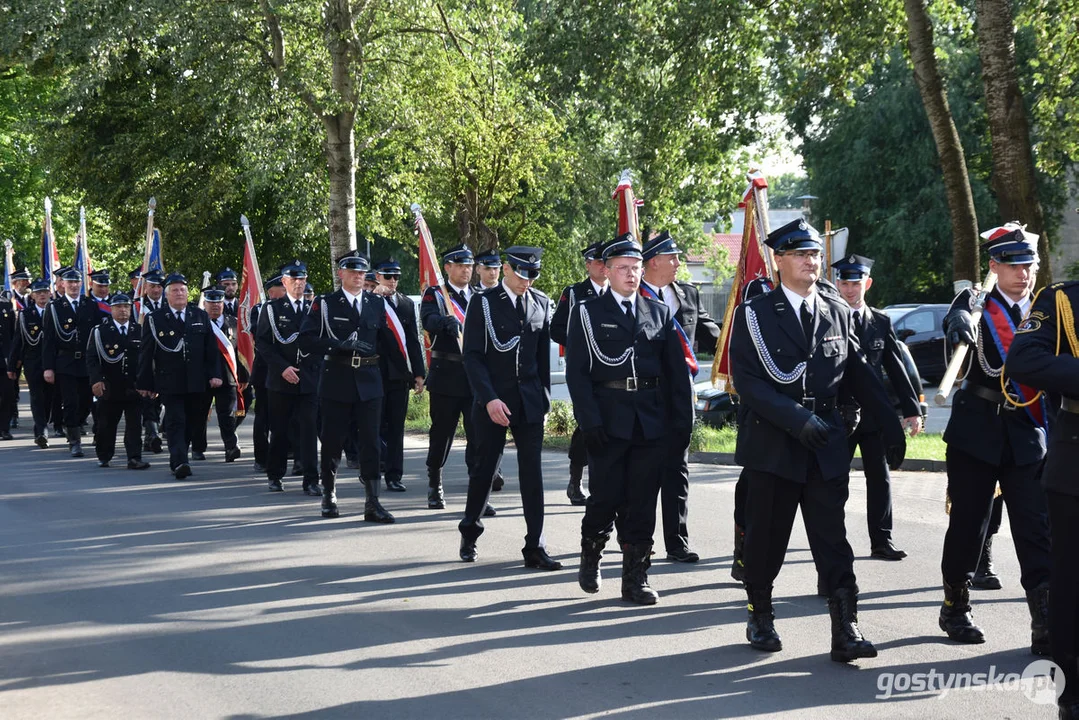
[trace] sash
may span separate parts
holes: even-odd
[[[214,333],[217,346],[225,362],[227,368],[237,386],[239,386],[235,350],[231,342],[228,338],[223,329],[219,328],[216,323],[211,320],[210,325]],[[243,415],[245,411],[242,393],[237,392],[237,413]]]
[[[1014,338],[1016,328],[1007,310],[999,300],[993,297],[988,297],[986,304],[986,313],[988,317],[987,327],[1001,358],[1005,358]],[[1030,404],[1023,408],[1036,426],[1047,429],[1046,412],[1046,402],[1044,396],[1036,402]],[[1037,390],[1009,379],[1009,384],[1021,403],[1029,403],[1037,394]]]
[[[97,306],[100,312],[111,317],[111,307],[109,303],[105,301],[99,300],[94,298]]]
[[[699,370],[699,365],[687,336],[681,325],[672,313],[672,321],[679,338],[685,360],[692,378]],[[651,287],[642,282],[640,286],[640,294],[645,297],[663,303],[662,298],[658,297]]]
[[[388,300],[384,299],[384,304],[389,327],[394,336],[398,348],[403,356],[410,375],[412,374],[412,366],[407,351],[403,327],[393,305]]]
[[[25,310],[25,305],[19,295],[13,293],[12,298],[13,304],[16,311],[21,312]]]

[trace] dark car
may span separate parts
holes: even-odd
[[[920,415],[924,418],[928,416],[928,405],[925,401],[922,382],[919,376],[919,371],[913,359],[910,351],[905,344],[901,343],[898,346],[902,361],[909,379],[919,398]],[[898,398],[894,392],[885,368],[883,372],[886,390],[891,401],[897,412],[902,413],[901,407]]]
[[[696,393],[695,414],[698,421],[714,427],[719,427],[729,424],[734,424],[736,420],[736,404],[728,392],[712,387],[710,383],[698,383],[695,387]]]
[[[928,384],[937,385],[943,377],[946,369],[945,352],[945,337],[942,327],[944,318],[950,306],[946,304],[923,304],[906,312],[893,322],[893,328],[898,338],[906,344],[921,376]]]

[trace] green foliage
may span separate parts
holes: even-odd
[[[551,435],[566,436],[571,435],[577,426],[573,412],[571,403],[563,401],[556,400],[551,402],[551,407],[550,411],[546,417],[545,434]]]

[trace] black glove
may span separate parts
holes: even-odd
[[[447,316],[442,318],[441,327],[441,331],[447,335],[456,336],[461,332],[462,326],[455,316]]]
[[[370,355],[374,354],[374,347],[371,343],[357,339],[350,340],[346,340],[340,347],[344,350],[362,355]]]
[[[594,449],[599,449],[606,445],[608,441],[608,437],[603,427],[598,427],[594,428],[581,430],[585,442],[588,447]]]
[[[885,451],[886,461],[889,468],[894,471],[899,469],[904,461],[906,449],[905,439],[902,443],[888,446]]]
[[[842,405],[839,409],[848,436],[853,435],[860,421],[860,408],[856,405]]]
[[[976,341],[975,337],[976,329],[970,313],[966,310],[958,309],[951,312],[946,316],[944,321],[948,342],[953,348],[962,343],[969,345],[974,345]]]
[[[828,434],[831,426],[815,414],[808,419],[799,432],[798,439],[805,447],[812,449],[820,449],[826,446],[828,442]]]

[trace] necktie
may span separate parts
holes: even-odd
[[[620,303],[624,308],[626,314],[629,318],[633,319],[633,306],[632,302],[628,300],[625,300]]]
[[[120,328],[120,332],[122,337],[126,338],[126,326],[121,326]]]
[[[859,336],[863,334],[865,327],[865,312],[860,310],[855,312],[855,331]]]
[[[525,319],[525,312],[524,305],[523,296],[518,296],[516,302],[516,310],[519,321],[523,326]]]
[[[295,304],[295,311],[297,315],[303,314],[302,313],[302,301],[296,301]]]
[[[1021,312],[1018,305],[1008,305],[1008,312],[1010,317],[1012,321],[1015,325],[1019,325],[1022,321]]]
[[[181,324],[183,324],[183,316],[181,311],[176,311],[175,316],[177,321]]]
[[[807,346],[811,345],[811,341],[813,330],[813,314],[809,307],[809,303],[806,299],[801,306],[800,315]]]
[[[358,314],[360,313],[359,302],[358,298],[354,298],[352,306],[354,311]]]

